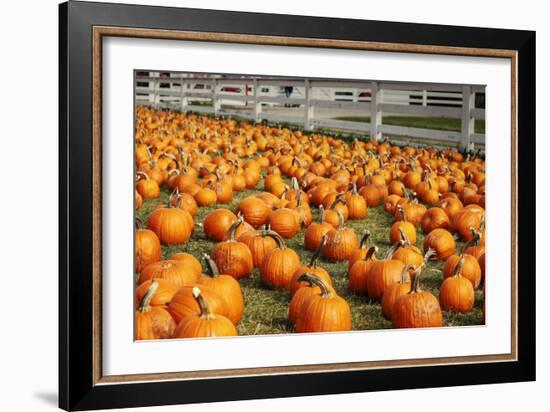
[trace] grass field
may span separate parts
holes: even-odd
[[[402,116],[383,116],[382,123],[388,125],[409,127],[430,129],[448,131],[455,131],[459,132],[461,129],[461,119],[456,118],[440,117]],[[363,122],[367,123],[371,121],[369,116],[342,116],[333,118],[336,120]],[[475,133],[485,133],[485,121],[482,119],[475,119]]]
[[[238,327],[238,334],[243,335],[261,335],[293,332],[292,326],[287,323],[287,313],[290,294],[285,290],[272,290],[262,286],[258,270],[254,269],[251,277],[240,281],[245,301],[244,317]],[[353,330],[380,329],[391,328],[391,323],[384,318],[379,304],[370,303],[367,298],[353,295],[347,287],[347,262],[333,263],[322,260],[318,262],[331,274],[336,291],[349,302],[351,308]],[[380,207],[369,209],[368,215],[364,220],[347,222],[347,226],[353,228],[360,239],[366,228],[371,232],[370,244],[375,244],[380,248],[378,256],[382,256],[389,246],[388,234],[393,218]],[[215,242],[206,239],[201,227],[197,226],[191,240],[183,245],[162,247],[164,260],[178,252],[188,252],[203,262],[200,255],[211,252]],[[466,314],[444,312],[444,326],[479,325],[483,324],[482,309],[482,291],[477,289],[474,310]],[[422,275],[421,288],[432,291],[437,297],[443,277],[441,262],[429,262]],[[225,207],[234,210],[241,199],[255,193],[259,193],[264,184],[262,180],[255,190],[249,190],[234,194],[234,198],[231,204],[199,209],[199,213],[195,219],[195,223],[202,223],[206,215],[216,208]],[[170,195],[163,187],[160,198],[152,200],[145,200],[142,207],[135,212],[145,222],[151,211],[160,203],[165,203]],[[287,241],[287,245],[298,253],[303,263],[307,263],[312,254],[303,247],[304,229],[297,236]],[[421,249],[424,237],[421,231],[418,231],[417,244]],[[457,246],[460,250],[463,244],[458,241]],[[312,208],[315,217],[318,209]]]

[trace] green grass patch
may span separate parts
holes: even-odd
[[[388,125],[409,127],[430,129],[448,131],[455,131],[459,132],[461,129],[461,119],[454,118],[440,117],[393,116],[383,116],[382,123]],[[339,117],[335,117],[334,120],[353,121],[366,123],[370,122],[370,116],[341,116]],[[475,119],[475,133],[485,134],[485,120],[481,119]]]
[[[255,268],[250,278],[240,280],[245,302],[245,312],[238,329],[239,335],[259,335],[289,333],[294,329],[287,321],[288,305],[290,297],[289,291],[269,289],[262,284],[258,272]],[[383,317],[379,304],[369,302],[368,298],[354,295],[348,288],[347,275],[347,261],[335,263],[321,260],[320,265],[330,273],[336,290],[351,305],[353,330],[366,330],[391,328],[391,323]],[[394,218],[384,211],[382,207],[369,208],[368,216],[364,220],[349,221],[347,226],[353,228],[359,237],[368,229],[371,233],[370,243],[380,247],[379,256],[383,255],[389,246],[389,230]],[[201,254],[212,252],[215,242],[206,239],[201,227],[197,226],[191,240],[184,244],[172,246],[162,246],[162,252],[165,259],[178,252],[190,253],[202,262]],[[444,324],[448,326],[483,325],[482,306],[482,291],[477,289],[474,309],[469,313],[463,314],[444,312]],[[440,285],[443,279],[442,262],[429,262],[422,276],[421,287],[438,296]],[[248,190],[235,194],[231,204],[212,207],[199,208],[199,212],[195,219],[195,223],[202,223],[207,214],[217,208],[227,208],[234,211],[240,200],[250,195],[261,192],[264,182],[260,182],[256,190]],[[136,215],[146,222],[149,215],[159,203],[165,203],[170,195],[164,186],[159,199],[145,200],[141,208],[136,211]],[[303,247],[304,229],[298,235],[287,241],[287,245],[298,253],[303,263],[307,263],[312,254]],[[417,245],[421,248],[424,237],[420,229],[417,234]],[[457,247],[461,250],[463,243],[457,242]],[[317,216],[317,208],[312,208],[313,214]]]

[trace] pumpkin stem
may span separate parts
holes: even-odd
[[[407,222],[407,218],[405,213],[404,210],[403,206],[400,204],[398,204],[397,207],[398,212],[401,214],[402,220],[402,221]]]
[[[399,241],[394,243],[388,250],[384,258],[384,260],[391,260],[394,254],[399,248],[400,247],[404,246],[404,241],[402,240]]]
[[[212,319],[213,317],[212,312],[211,312],[209,307],[199,288],[195,286],[192,290],[193,295],[199,305],[201,313],[200,312],[200,317],[203,319]]]
[[[317,266],[317,262],[325,245],[326,245],[328,238],[329,237],[325,234],[322,238],[316,250],[312,256],[310,262],[308,266],[312,268],[316,268]]]
[[[291,185],[292,189],[298,192],[300,189],[297,178],[293,176],[291,180]]]
[[[400,234],[400,236],[404,243],[404,245],[408,246],[411,245],[410,241],[402,228],[403,227],[399,227],[398,229]]]
[[[150,178],[148,174],[142,171],[138,171],[136,174],[137,176],[141,176],[145,177],[146,180],[150,180]]]
[[[151,308],[150,303],[155,293],[158,288],[158,282],[154,279],[153,279],[150,286],[145,294],[141,300],[139,305],[138,307],[138,311],[143,312],[148,312]]]
[[[267,236],[271,237],[275,240],[277,244],[277,248],[282,250],[286,248],[286,246],[284,240],[277,232],[271,230],[267,230],[263,232],[257,235],[257,236],[261,236],[263,237]]]
[[[235,242],[236,238],[236,232],[238,228],[243,222],[243,220],[242,215],[238,215],[238,219],[231,225],[228,231],[228,237],[227,241],[231,242]]]
[[[310,273],[305,273],[299,276],[298,280],[299,282],[303,281],[308,282],[313,285],[318,286],[321,290],[321,295],[323,298],[327,298],[332,296],[332,292],[324,281],[314,274]]]
[[[339,225],[338,223],[338,230],[343,230],[344,228],[344,219],[342,213],[339,211],[337,211]]]
[[[360,247],[358,248],[362,249],[365,247],[371,234],[369,230],[366,230],[363,236],[360,241]]]
[[[144,228],[144,224],[142,219],[140,219],[137,215],[135,218],[135,229],[140,230],[142,230]]]
[[[371,246],[368,250],[365,256],[364,260],[368,260],[367,261],[373,258],[378,251],[378,247],[376,246]]]
[[[404,284],[407,283],[407,279],[410,277],[408,275],[410,270],[415,270],[417,269],[415,265],[409,264],[410,265],[405,265],[405,266],[402,271],[400,280],[400,284]]]
[[[203,260],[204,258],[207,268],[208,268],[207,275],[214,278],[218,276],[219,276],[219,270],[217,265],[215,262],[208,254],[204,253],[203,256]]]
[[[472,246],[477,246],[480,244],[481,238],[481,232],[477,231],[475,228],[471,227],[469,229],[473,236],[472,237],[469,241],[465,243],[462,249],[462,254],[464,254],[464,251],[468,248]]]
[[[461,276],[461,274],[465,258],[464,254],[461,254],[458,264],[456,266],[452,276],[454,277],[459,276]]]
[[[324,224],[324,219],[325,213],[323,205],[319,205],[319,211],[318,218],[318,222],[322,224],[323,222]]]
[[[421,265],[422,267],[426,265],[431,258],[432,256],[436,255],[436,250],[430,247],[425,253],[423,261]]]

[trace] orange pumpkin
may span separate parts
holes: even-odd
[[[217,244],[212,251],[212,258],[222,273],[230,275],[236,279],[240,279],[245,277],[249,277],[253,269],[253,262],[252,255],[246,244],[243,243],[236,240],[236,233],[237,229],[244,221],[240,218],[232,224],[228,232],[228,239]]]

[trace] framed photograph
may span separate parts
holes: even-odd
[[[81,2],[60,4],[60,378],[60,408],[82,410],[524,381],[535,380],[535,32],[525,31]]]

